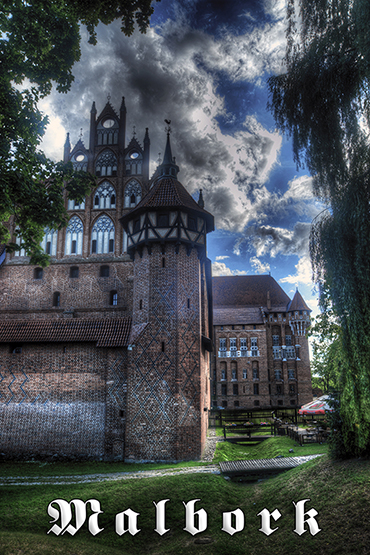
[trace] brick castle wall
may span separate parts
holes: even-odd
[[[23,344],[21,353],[9,353],[9,345],[0,345],[0,450],[8,457],[50,457],[56,454],[60,457],[74,457],[100,459],[123,458],[126,397],[126,385],[127,363],[125,350],[111,349],[97,349],[93,343],[53,344]]]
[[[130,354],[131,371],[128,379],[127,423],[126,432],[126,460],[187,460],[200,458],[206,428],[203,413],[205,383],[203,358],[201,354],[201,342],[200,265],[195,248],[188,254],[182,245],[176,254],[175,245],[169,244],[163,252],[160,245],[154,245],[150,255],[145,247],[141,258],[135,253],[134,301],[133,325],[142,323],[148,315],[148,325],[135,343]]]

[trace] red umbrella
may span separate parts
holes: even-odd
[[[331,411],[333,410],[329,405],[327,401],[330,397],[328,395],[324,395],[304,405],[299,409],[298,413],[302,415],[305,414],[325,414],[326,411]]]

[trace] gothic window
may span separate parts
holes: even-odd
[[[295,370],[293,369],[289,369],[288,367],[288,379],[295,379]]]
[[[109,117],[103,120],[105,121],[99,123],[97,127],[97,131],[98,145],[110,145],[118,143],[118,127],[119,129],[118,122],[114,119]]]
[[[278,381],[282,379],[282,374],[281,369],[275,369],[274,371],[275,375],[275,379]]]
[[[280,342],[280,338],[279,335],[274,335],[272,336],[273,346],[279,346]]]
[[[94,202],[93,206],[95,209],[114,208],[116,207],[116,194],[114,188],[109,182],[105,181],[96,189],[94,196]]]
[[[126,156],[125,159],[126,175],[138,175],[142,173],[142,156],[139,152],[135,150],[131,150]]]
[[[100,254],[101,253],[110,253],[114,252],[114,248],[115,228],[113,222],[107,215],[103,215],[97,219],[92,229],[91,242],[91,252]]]
[[[245,338],[241,338],[240,341],[240,346],[241,350],[247,350],[247,339]]]
[[[83,232],[83,224],[78,216],[73,216],[70,220],[68,225],[66,229],[65,248],[65,254],[68,255],[72,254],[80,255],[82,254]]]
[[[125,191],[125,195],[124,208],[130,208],[136,206],[140,202],[142,193],[141,187],[139,183],[135,180],[131,180],[126,186]]]
[[[278,347],[273,347],[273,358],[276,359],[281,359],[281,349]]]
[[[286,346],[292,346],[292,336],[290,335],[286,335],[285,340]]]
[[[71,160],[73,165],[74,169],[78,171],[87,171],[87,164],[88,160],[86,154],[81,151],[78,151],[73,155]]]
[[[219,341],[220,347],[220,351],[225,351],[226,349],[226,338],[220,338]]]
[[[233,380],[237,380],[237,363],[234,361],[232,361],[231,364],[231,379]]]
[[[80,203],[74,200],[70,199],[68,201],[68,210],[84,210],[85,208],[85,202],[84,200],[80,202]]]
[[[48,254],[54,256],[56,255],[57,241],[57,231],[55,230],[50,230],[49,228],[45,228],[44,232],[44,236],[42,242],[41,241],[41,246],[46,254]]]
[[[109,150],[104,150],[99,156],[96,161],[95,168],[95,172],[97,176],[117,176],[117,159],[113,152]]]
[[[53,307],[59,307],[60,305],[60,292],[54,292],[53,297]]]
[[[253,361],[252,364],[252,371],[253,379],[259,379],[259,366],[257,361]]]
[[[230,338],[230,350],[235,350],[237,349],[236,342],[236,338]]]
[[[289,359],[295,359],[296,355],[295,352],[295,348],[292,346],[290,346],[286,348],[286,358]]]
[[[19,235],[19,230],[15,230],[15,233],[17,233],[15,241],[17,245],[21,246],[22,242],[22,238],[20,234]],[[16,251],[14,252],[14,256],[26,256],[26,252],[25,249],[21,248],[19,251]]]
[[[251,356],[258,356],[258,349],[257,342],[257,338],[251,338]]]

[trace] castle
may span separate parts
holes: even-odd
[[[21,458],[50,456],[135,461],[171,461],[199,459],[204,448],[210,408],[298,406],[312,399],[307,339],[304,334],[311,312],[298,292],[291,301],[271,276],[212,277],[206,246],[207,234],[214,229],[214,218],[204,207],[202,193],[197,203],[177,179],[179,168],[172,156],[169,131],[163,160],[150,178],[150,140],[147,128],[142,146],[135,137],[126,142],[126,108],[123,100],[118,114],[108,102],[99,116],[94,103],[91,111],[89,149],[80,139],[72,150],[68,134],[64,149],[64,160],[96,176],[97,186],[82,204],[65,198],[70,219],[67,227],[59,231],[46,229],[42,246],[51,257],[51,264],[44,269],[30,265],[23,249],[12,255],[2,253],[0,260],[0,451],[7,457]]]

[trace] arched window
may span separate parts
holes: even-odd
[[[97,219],[92,229],[91,242],[91,253],[113,253],[114,251],[115,228],[113,222],[108,216],[104,215]]]
[[[135,149],[131,149],[129,153],[125,156],[126,175],[140,175],[142,172],[142,155],[139,151]]]
[[[118,296],[117,291],[113,290],[114,291],[110,291],[110,305],[113,306],[117,306],[118,302]]]
[[[65,250],[65,255],[78,255],[82,254],[83,232],[83,224],[79,217],[73,216],[70,220],[68,225],[66,229]]]
[[[44,233],[44,237],[41,243],[41,246],[47,255],[48,254],[54,256],[56,255],[57,243],[57,231],[55,230],[50,230],[49,228],[45,228]]]
[[[100,209],[109,208],[116,208],[116,195],[114,187],[107,181],[105,181],[96,189],[94,196],[94,202],[93,206],[95,209],[100,208]]]
[[[95,172],[97,176],[117,176],[117,161],[116,157],[112,151],[108,150],[104,150],[99,156],[96,161],[95,168]]]
[[[59,307],[60,305],[60,292],[54,292],[53,297],[53,307]]]
[[[82,152],[83,151],[78,151],[73,155],[71,159],[74,169],[78,171],[87,171],[87,167],[88,159],[86,153]]]
[[[236,361],[232,361],[231,364],[231,379],[233,380],[237,380],[237,365]]]
[[[97,128],[98,145],[109,145],[118,143],[118,132],[119,126],[117,121],[111,117],[107,116],[104,120],[99,122]]]
[[[22,244],[22,237],[19,233],[19,229],[16,229],[15,231],[16,235],[17,233],[15,241],[17,245],[21,246]],[[21,250],[17,251],[14,252],[14,256],[26,256],[26,252],[25,249],[21,248]]]
[[[124,208],[130,208],[136,206],[140,202],[142,193],[141,187],[139,183],[135,180],[131,180],[126,186],[125,191],[125,195]]]

